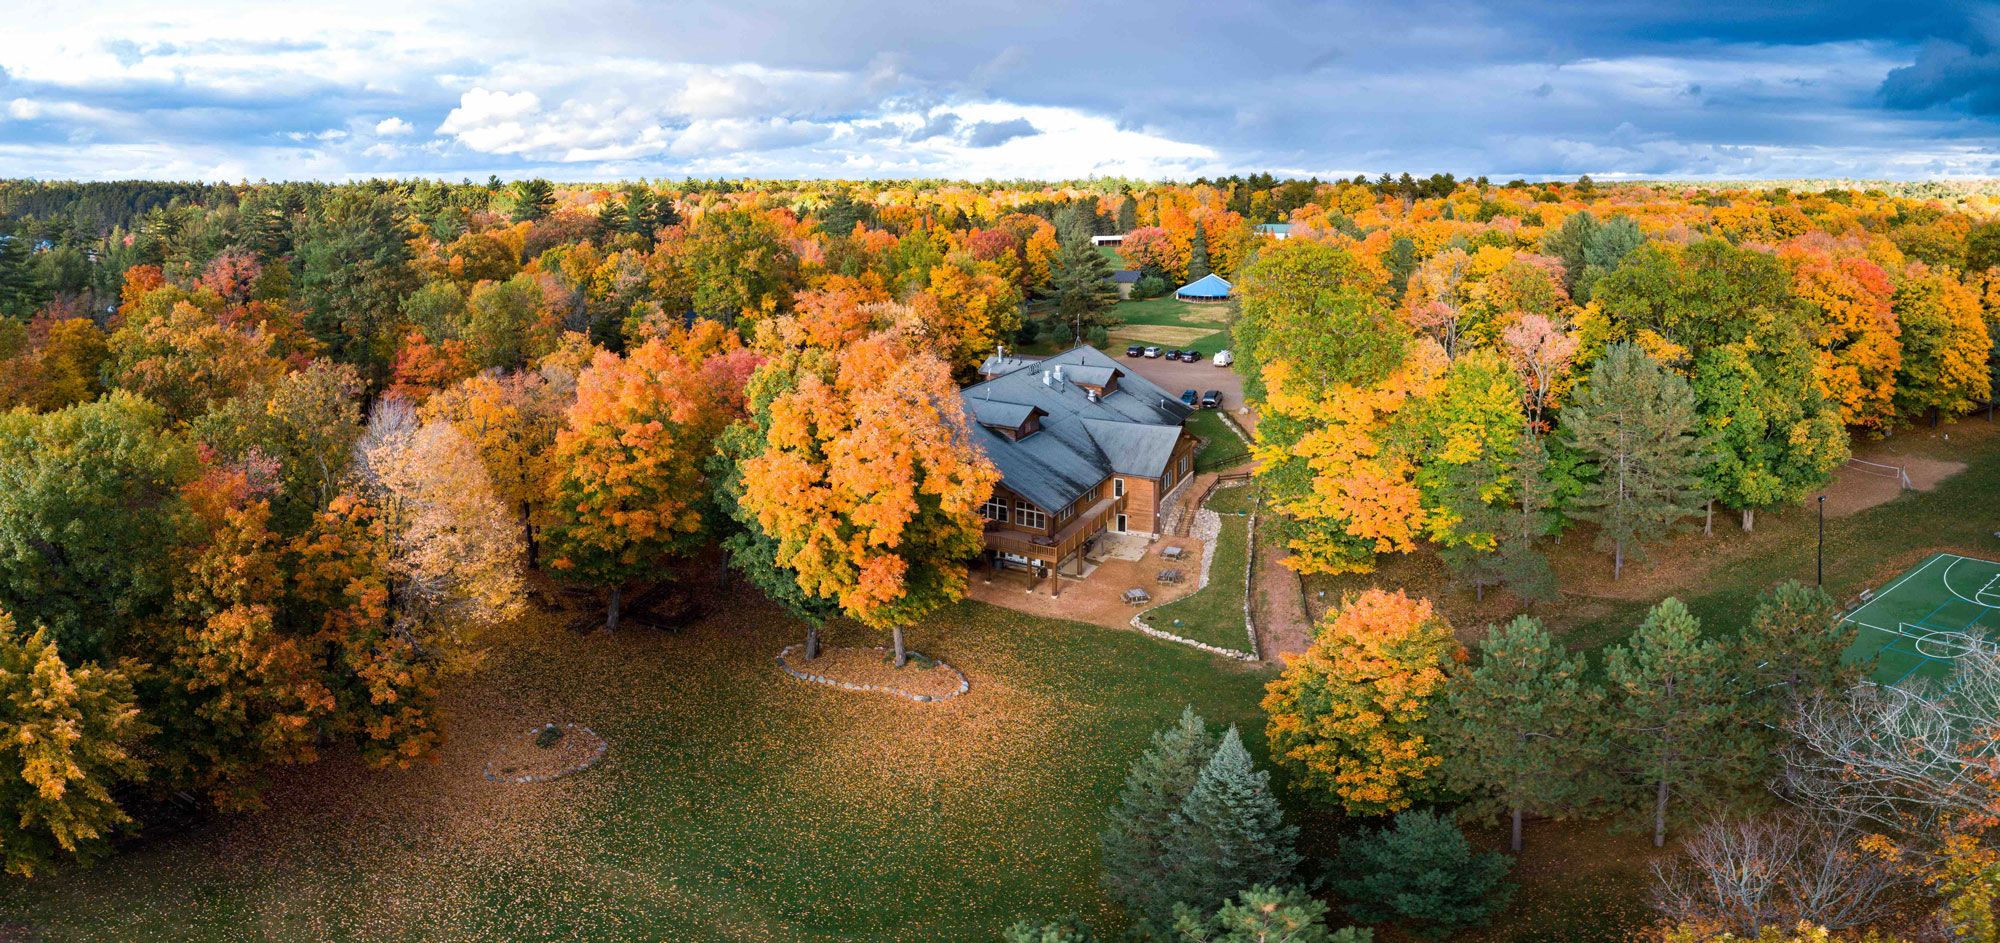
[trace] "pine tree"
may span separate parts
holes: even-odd
[[[1685,518],[1699,511],[1703,503],[1701,472],[1709,460],[1704,442],[1698,437],[1693,394],[1685,381],[1667,371],[1634,344],[1613,344],[1593,370],[1584,390],[1564,413],[1562,427],[1567,440],[1596,471],[1576,498],[1573,516],[1599,524],[1598,548],[1614,553],[1614,580],[1620,575],[1627,550],[1642,554],[1645,545],[1663,539]]]
[[[515,202],[511,217],[514,222],[530,222],[546,218],[555,202],[555,192],[552,182],[541,178],[517,180],[513,186]]]
[[[1603,748],[1596,723],[1603,692],[1585,682],[1583,656],[1565,656],[1537,619],[1522,616],[1490,633],[1480,644],[1477,662],[1447,687],[1439,738],[1448,782],[1460,791],[1485,797],[1483,804],[1509,813],[1512,851],[1522,848],[1522,819],[1527,811],[1562,814],[1579,798],[1583,777]]]
[[[1678,599],[1670,597],[1654,607],[1626,645],[1611,648],[1606,660],[1612,745],[1624,758],[1629,777],[1625,797],[1636,807],[1650,806],[1654,846],[1663,847],[1672,800],[1708,800],[1743,779],[1748,734],[1733,685],[1727,651],[1720,643],[1700,637],[1700,623]]]
[[[1153,734],[1152,748],[1132,766],[1102,837],[1102,881],[1109,895],[1139,922],[1149,921],[1163,926],[1171,915],[1175,900],[1169,895],[1164,880],[1170,869],[1168,841],[1173,833],[1173,821],[1216,750],[1218,738],[1191,707],[1186,707],[1175,725]]]
[[[29,877],[64,855],[86,860],[104,853],[110,833],[134,825],[110,794],[119,783],[144,778],[144,765],[130,750],[153,730],[139,716],[132,685],[120,671],[88,664],[66,667],[46,629],[23,636],[8,613],[0,610],[0,853],[8,873]]]
[[[1189,908],[1180,908],[1176,926],[1176,943],[1372,943],[1373,931],[1349,927],[1333,932],[1324,922],[1328,907],[1297,887],[1282,888],[1260,885],[1246,889],[1223,905],[1219,912],[1206,918]]]
[[[1003,931],[1000,943],[1098,943],[1100,937],[1078,918],[1073,915],[1050,921],[1021,920]]]
[[[1856,633],[1841,617],[1840,605],[1821,589],[1791,580],[1763,594],[1749,624],[1741,632],[1734,645],[1736,688],[1745,700],[1745,728],[1764,734],[1769,742],[1788,738],[1781,726],[1794,704],[1814,697],[1846,690],[1863,677],[1862,665],[1845,662],[1844,657]],[[1783,743],[1768,742],[1764,755],[1771,756]]]
[[[1340,842],[1341,872],[1333,882],[1351,917],[1364,924],[1399,920],[1412,935],[1435,939],[1480,923],[1506,906],[1515,888],[1504,880],[1513,859],[1495,852],[1475,852],[1454,822],[1429,810],[1400,813],[1391,828],[1370,830]]]
[[[1187,282],[1191,283],[1197,281],[1211,273],[1208,243],[1205,231],[1201,224],[1197,223],[1190,243]]]
[[[1122,200],[1117,211],[1116,220],[1116,231],[1120,234],[1128,233],[1137,228],[1138,218],[1138,203],[1131,195],[1127,194]]]
[[[27,242],[23,237],[0,234],[0,318],[27,319],[34,313],[40,292],[31,264]]]
[[[1301,861],[1295,849],[1297,828],[1284,823],[1283,813],[1269,787],[1269,773],[1256,769],[1233,725],[1227,732],[1177,813],[1172,816],[1174,832],[1167,842],[1171,870],[1165,882],[1175,901],[1205,913],[1217,908],[1240,889],[1260,884],[1287,884]]]
[[[1080,344],[1094,327],[1108,327],[1111,323],[1107,315],[1118,300],[1109,261],[1085,238],[1071,240],[1062,244],[1053,261],[1048,285],[1040,293],[1041,297],[1053,303],[1058,317]]]

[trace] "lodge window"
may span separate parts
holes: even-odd
[[[1183,454],[1180,460],[1179,467],[1180,475],[1184,477],[1188,474],[1191,460],[1191,454]]]
[[[985,519],[996,522],[1005,523],[1009,517],[1009,503],[1002,499],[990,499],[981,507],[981,514]]]
[[[1123,497],[1125,493],[1125,484],[1123,478],[1113,478],[1112,482],[1113,486],[1113,497]]]
[[[1015,523],[1033,529],[1045,529],[1047,525],[1047,516],[1042,510],[1024,502],[1017,502],[1015,506]]]

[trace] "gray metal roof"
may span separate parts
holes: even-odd
[[[1127,270],[1120,270],[1113,273],[1112,280],[1115,283],[1136,283],[1142,276],[1142,271],[1129,269]]]
[[[1032,370],[1019,369],[967,388],[962,394],[967,411],[984,423],[990,417],[1026,417],[1028,408],[1043,412],[1041,431],[1013,442],[982,427],[971,430],[973,438],[1001,472],[1005,486],[1045,509],[1063,508],[1113,473],[1157,478],[1164,473],[1185,419],[1193,410],[1144,377],[1124,372],[1112,358],[1084,345],[1043,360]],[[1115,371],[1123,376],[1115,390],[1094,400],[1077,383],[1100,385]],[[1052,384],[1052,370],[1061,364],[1066,380]],[[995,424],[1018,426],[1016,421]]]
[[[1036,407],[1020,404],[990,400],[975,400],[968,403],[969,408],[979,423],[983,425],[1019,428],[1037,411]]]
[[[980,374],[988,376],[1013,372],[1038,363],[1038,358],[1003,355],[989,355],[981,365]]]

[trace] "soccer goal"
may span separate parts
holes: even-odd
[[[1914,490],[1914,486],[1904,467],[1895,465],[1865,461],[1858,459],[1850,459],[1847,464],[1863,473],[1896,480],[1902,490]]]

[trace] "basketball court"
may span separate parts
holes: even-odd
[[[2000,563],[1940,552],[1909,570],[1844,616],[1844,621],[1856,627],[1857,637],[1847,656],[1852,660],[1876,659],[1872,680],[1893,686],[1917,679],[1938,679],[1948,675],[1955,660],[1976,651],[2000,651]]]

